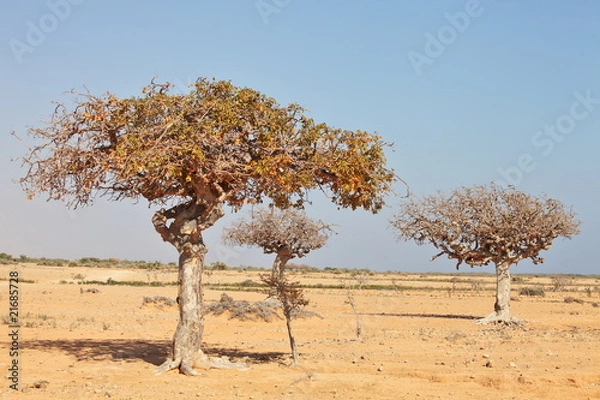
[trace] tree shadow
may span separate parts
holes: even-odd
[[[59,350],[75,357],[77,361],[105,361],[103,360],[132,362],[138,360],[157,365],[162,364],[167,356],[171,342],[170,340],[136,340],[118,339],[106,340],[84,339],[76,339],[66,340],[45,340],[25,341],[20,344],[24,350],[30,349],[44,351],[55,350]]]
[[[164,362],[170,352],[171,340],[138,340],[116,339],[109,340],[79,339],[66,340],[34,340],[20,342],[23,351],[28,349],[42,351],[59,350],[75,357],[77,361],[119,361],[132,362],[140,360],[158,366]],[[277,352],[254,352],[244,351],[234,348],[228,348],[206,345],[202,348],[209,357],[226,356],[233,360],[239,360],[255,364],[269,363],[276,361],[282,361],[288,357],[287,353]]]
[[[382,312],[380,313],[366,313],[362,315],[380,316],[403,317],[426,318],[454,319],[477,320],[483,318],[479,316],[467,315],[441,314],[425,313],[388,313]]]

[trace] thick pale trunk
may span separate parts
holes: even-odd
[[[494,312],[500,317],[506,318],[510,318],[510,298],[511,278],[509,269],[509,265],[505,263],[506,264],[501,264],[496,267],[497,277],[497,286],[496,301],[494,307]]]
[[[173,337],[172,348],[172,358],[166,361],[156,372],[161,373],[178,367],[181,373],[188,375],[199,375],[193,366],[205,358],[201,348],[203,329],[203,323],[202,306],[203,302],[202,281],[202,273],[204,257],[206,250],[204,244],[189,245],[181,252],[179,260],[179,281],[178,291],[179,321]]]
[[[479,320],[478,323],[500,322],[509,323],[515,321],[510,312],[510,296],[511,282],[510,269],[509,271],[510,264],[506,262],[501,262],[496,264],[497,286],[496,295],[496,299],[494,307],[494,312],[484,318]]]
[[[188,375],[199,375],[193,367],[214,368],[245,368],[244,364],[234,364],[225,359],[211,358],[206,357],[201,349],[204,323],[202,309],[203,301],[202,275],[204,263],[204,257],[207,251],[202,238],[202,231],[212,225],[224,214],[219,204],[214,204],[210,207],[202,203],[191,202],[186,204],[179,205],[167,210],[161,210],[156,213],[153,219],[154,227],[164,240],[174,245],[179,252],[179,284],[178,288],[179,322],[173,337],[172,350],[172,356],[156,370],[157,374],[178,368],[181,373]],[[169,225],[168,220],[174,220]]]
[[[181,254],[180,259],[178,300],[179,298],[179,322],[173,338],[173,360],[180,360],[180,369],[182,373],[194,375],[193,366],[198,355],[202,355],[201,346],[204,322],[202,312],[203,297],[202,286],[202,269],[204,256],[203,252],[195,252],[191,254]]]

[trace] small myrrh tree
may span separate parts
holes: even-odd
[[[575,220],[575,214],[571,211],[567,211],[560,201],[544,197],[533,197],[512,187],[503,188],[493,183],[488,186],[476,185],[470,188],[462,187],[455,190],[448,196],[440,193],[404,203],[391,223],[397,232],[397,237],[402,240],[414,240],[417,244],[430,243],[441,251],[430,260],[445,254],[449,258],[457,260],[457,268],[464,262],[472,267],[487,265],[491,262],[495,264],[497,277],[497,290],[494,312],[479,321],[480,323],[497,322],[509,323],[517,320],[511,316],[509,305],[511,281],[509,267],[524,259],[531,259],[535,265],[544,261],[539,253],[550,248],[554,239],[558,237],[570,238],[579,232],[580,222]]]
[[[293,359],[295,366],[299,363],[298,353],[292,326],[292,320],[296,312],[309,303],[305,297],[303,291],[299,286],[298,282],[290,281],[285,273],[286,264],[292,258],[305,256],[311,251],[323,247],[332,232],[330,226],[320,221],[311,220],[303,211],[292,209],[278,210],[271,208],[270,210],[260,209],[253,211],[251,220],[239,219],[224,231],[224,240],[225,244],[256,246],[262,247],[266,254],[276,254],[270,276],[263,276],[262,279],[270,289],[270,295],[276,297],[281,303],[286,322]]]
[[[51,119],[41,127],[28,128],[28,132],[35,142],[23,160],[27,172],[20,182],[29,197],[46,191],[49,200],[62,200],[71,208],[92,204],[96,196],[104,196],[111,200],[146,199],[150,206],[166,207],[155,212],[152,223],[162,239],[175,247],[179,254],[179,322],[173,338],[172,355],[156,372],[178,368],[184,374],[197,375],[194,365],[206,365],[206,357],[201,349],[203,328],[202,309],[203,302],[201,278],[207,248],[201,234],[224,215],[223,206],[228,205],[235,210],[247,203],[258,203],[269,197],[278,208],[304,204],[308,190],[318,188],[327,192],[334,203],[341,207],[362,208],[376,212],[383,206],[384,197],[396,179],[395,174],[385,167],[384,143],[380,137],[364,131],[349,131],[318,124],[304,114],[304,109],[296,104],[281,106],[273,99],[249,88],[239,88],[226,81],[198,79],[187,94],[169,93],[173,85],[152,83],[144,88],[141,97],[119,98],[109,93],[97,96],[87,93],[75,95],[71,105],[57,104]]]

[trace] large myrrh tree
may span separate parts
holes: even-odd
[[[203,302],[201,280],[206,247],[201,234],[224,215],[223,205],[237,209],[247,203],[257,203],[268,197],[276,207],[300,206],[305,202],[307,190],[317,188],[326,191],[333,202],[342,207],[361,208],[377,212],[396,177],[385,165],[384,149],[388,145],[378,136],[367,132],[336,129],[306,117],[303,108],[296,104],[281,106],[273,99],[252,89],[236,87],[227,81],[198,79],[187,94],[170,93],[171,85],[151,82],[138,97],[119,98],[110,93],[97,96],[87,93],[75,94],[71,105],[57,104],[51,119],[41,127],[28,128],[28,132],[35,142],[23,160],[27,170],[20,182],[30,197],[46,191],[49,200],[63,200],[71,208],[92,204],[96,196],[104,196],[111,200],[145,199],[152,205],[164,207],[155,212],[152,222],[163,240],[173,245],[179,253],[179,322],[173,338],[172,356],[159,368],[158,373],[177,368],[184,374],[195,375],[194,365],[205,365],[206,359],[201,347],[203,329],[202,310]]]
[[[309,218],[302,210],[291,209],[279,210],[271,208],[253,210],[251,220],[242,219],[233,222],[231,227],[225,229],[223,236],[224,243],[232,245],[260,246],[266,254],[276,254],[272,269],[271,275],[263,277],[263,281],[268,285],[271,291],[270,295],[275,297],[281,302],[283,313],[285,318],[293,361],[296,366],[299,362],[298,352],[292,325],[294,314],[302,307],[308,305],[308,301],[304,296],[303,290],[299,287],[298,282],[290,281],[285,273],[287,261],[296,257],[303,257],[311,251],[323,247],[332,232],[329,224]]]
[[[550,249],[553,240],[559,237],[569,238],[578,233],[579,221],[575,220],[575,213],[566,209],[561,202],[551,198],[531,196],[512,187],[504,188],[493,183],[488,186],[476,185],[470,188],[462,187],[455,190],[449,195],[438,193],[417,200],[413,199],[401,205],[400,211],[391,222],[400,240],[414,240],[417,244],[430,243],[441,251],[432,260],[442,255],[457,260],[457,268],[464,262],[472,267],[487,265],[491,262],[495,264],[497,277],[497,290],[494,312],[479,321],[480,323],[516,321],[511,314],[509,306],[511,281],[509,267],[524,259],[530,259],[537,265],[545,260],[538,255],[541,251]]]

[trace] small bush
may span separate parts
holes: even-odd
[[[569,285],[573,285],[573,280],[571,277],[563,275],[553,275],[551,276],[552,286],[552,290],[555,292],[563,290]]]
[[[84,290],[83,288],[80,288],[80,292],[81,294],[86,293],[100,293],[100,290],[96,288],[89,288]]]
[[[264,287],[265,285],[254,281],[249,279],[241,282],[238,285],[242,287]]]
[[[0,264],[12,264],[16,262],[16,260],[10,255],[6,253],[0,253]]]
[[[176,304],[176,301],[170,298],[163,296],[159,296],[149,297],[145,296],[142,301],[142,305],[151,304],[155,304],[161,306],[161,305],[172,306]]]
[[[108,278],[107,281],[100,281],[96,280],[84,281],[80,282],[80,284],[89,285],[93,284],[98,285],[121,286],[139,286],[137,287],[145,286],[156,287],[171,286],[175,286],[179,283],[175,281],[171,282],[167,282],[153,281],[149,282],[139,281],[117,281],[111,278]]]
[[[539,286],[534,286],[536,287],[524,287],[520,289],[519,293],[520,295],[533,297],[536,296],[541,297],[545,297],[545,291],[543,287]]]
[[[580,299],[575,298],[571,296],[569,296],[564,299],[565,304],[566,303],[573,303],[584,304],[584,301]]]
[[[205,307],[205,314],[212,314],[218,316],[228,311],[230,319],[247,320],[262,320],[270,323],[274,317],[280,318],[276,311],[276,309],[280,307],[280,303],[268,299],[263,301],[252,303],[245,300],[235,300],[227,294],[223,293],[219,301],[211,304]]]
[[[225,263],[217,261],[217,262],[212,263],[210,267],[212,270],[219,271],[227,270],[230,268]]]

